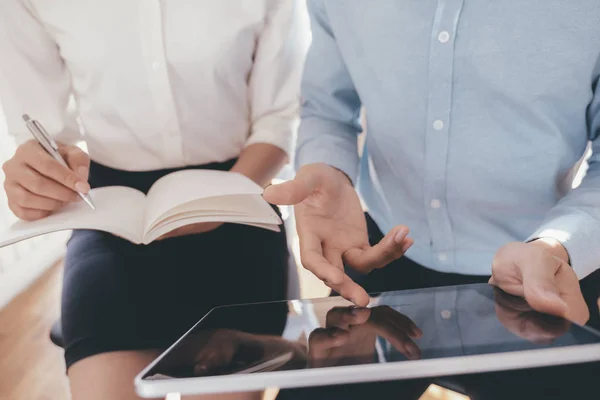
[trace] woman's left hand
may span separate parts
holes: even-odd
[[[206,222],[204,223],[200,223],[188,225],[178,228],[164,235],[156,240],[160,240],[188,235],[206,233],[214,230],[224,224],[221,222]]]

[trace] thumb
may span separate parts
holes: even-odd
[[[269,186],[264,191],[263,196],[269,203],[277,205],[295,205],[300,203],[306,199],[318,186],[318,182],[320,181],[319,174],[316,172],[311,170],[301,169],[294,179],[283,183]]]
[[[535,265],[528,265],[524,268],[520,268],[523,278],[524,295],[526,300],[533,309],[537,311],[561,317],[565,317],[568,311],[568,306],[561,296],[555,280],[555,274],[560,266],[560,260],[553,258],[549,263],[541,262]]]
[[[89,155],[77,146],[66,146],[62,148],[61,147],[60,151],[70,169],[77,173],[80,178],[86,182],[88,181],[90,160]]]

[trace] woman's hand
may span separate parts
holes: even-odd
[[[21,145],[16,151],[14,156],[3,165],[5,176],[4,187],[7,195],[9,208],[19,218],[25,220],[35,220],[43,218],[69,203],[81,200],[77,192],[88,193],[90,189],[88,182],[90,159],[86,153],[76,146],[59,145],[59,151],[70,168],[65,167],[48,154],[37,142],[32,140]]]

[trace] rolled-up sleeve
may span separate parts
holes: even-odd
[[[564,246],[569,255],[572,266],[580,279],[592,273],[600,267],[600,61],[599,59],[595,84],[595,95],[589,107],[587,116],[589,133],[592,140],[592,153],[588,161],[588,170],[580,185],[566,196],[551,210],[542,226],[531,236],[530,240],[543,237],[556,239]]]
[[[273,1],[269,7],[263,31],[259,37],[249,82],[251,101],[252,128],[246,146],[256,143],[270,143],[291,154],[299,121],[300,84],[310,33],[305,8],[302,2],[294,1]]]
[[[32,138],[25,126],[21,116],[26,113],[40,121],[49,133],[59,141],[65,143],[74,143],[81,137],[75,117],[69,110],[69,102],[72,91],[70,75],[60,55],[58,47],[36,15],[35,11],[27,0],[2,0],[0,4],[0,104],[4,113],[9,133],[15,137],[18,145]]]
[[[359,160],[358,147],[358,135],[361,131],[360,120],[361,103],[343,59],[331,29],[323,0],[307,0],[312,33],[312,42],[307,57],[302,85],[302,98],[301,123],[299,128],[296,161],[296,168],[313,163],[326,163],[342,171],[355,183],[357,177]]]

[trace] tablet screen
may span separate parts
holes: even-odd
[[[384,293],[373,295],[369,308],[356,308],[340,297],[219,307],[211,311],[161,358],[142,378],[148,380],[240,374],[248,374],[271,371],[396,362],[404,363],[412,360],[441,358],[600,343],[600,334],[590,329],[575,325],[564,320],[535,312],[521,299],[507,294],[489,285],[483,284]]]

